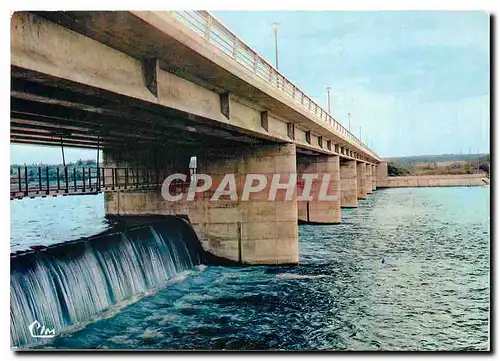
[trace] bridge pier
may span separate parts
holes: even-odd
[[[366,193],[368,194],[372,194],[373,192],[372,183],[372,167],[371,165],[367,163],[366,166],[366,180],[365,185]]]
[[[356,172],[357,170],[357,198],[360,199],[365,199],[367,198],[366,187],[366,163],[357,161]]]
[[[377,186],[377,167],[376,165],[372,165],[372,190],[376,190]]]
[[[342,159],[340,162],[341,193],[341,207],[346,208],[354,208],[358,207],[357,194],[358,181],[357,180],[357,171],[356,160],[348,160]]]
[[[377,187],[388,187],[388,166],[387,162],[380,162],[377,166],[377,178]]]
[[[341,203],[340,158],[336,155],[331,156],[321,155],[314,156],[306,155],[297,155],[297,170],[299,182],[305,174],[317,174],[320,178],[313,180],[310,194],[311,200],[302,200],[300,196],[302,195],[302,188],[298,189],[298,199],[297,203],[298,211],[298,220],[307,223],[336,224],[341,222]],[[327,192],[327,196],[333,196],[334,200],[324,200],[318,199],[321,192],[322,177],[329,174],[329,180]]]
[[[188,217],[205,250],[216,256],[245,264],[298,264],[298,226],[296,193],[295,188],[289,195],[286,189],[277,188],[275,201],[268,200],[273,174],[280,174],[280,184],[291,182],[295,187],[296,161],[296,149],[294,144],[282,144],[280,145],[263,145],[210,149],[185,150],[182,156],[178,153],[162,154],[165,159],[182,159],[182,163],[164,165],[168,170],[165,174],[186,173],[190,155],[197,155],[198,177],[204,174],[210,175],[213,181],[207,191],[196,193],[190,201],[187,187],[176,193],[171,189],[167,192],[180,200],[172,201],[166,200],[159,189],[143,191],[123,191],[106,193],[106,215],[184,215]],[[237,199],[232,199],[230,194],[215,196],[215,192],[226,174],[234,174],[234,184],[237,190]],[[246,201],[242,190],[244,185],[248,180],[255,190],[248,194]],[[206,183],[199,177],[197,186],[201,187]],[[231,190],[231,182],[226,182],[225,191]],[[251,178],[254,174],[263,175],[264,179]]]

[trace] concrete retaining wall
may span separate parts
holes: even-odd
[[[418,176],[408,176],[388,177],[387,187],[436,187],[459,186],[479,186],[489,184],[489,178],[486,177],[486,174],[465,174],[463,175],[440,175]]]

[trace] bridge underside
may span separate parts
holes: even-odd
[[[12,66],[11,71],[11,142],[21,144],[73,147],[92,149],[115,150],[136,148],[141,149],[145,147],[158,149],[182,146],[195,149],[216,148],[222,145],[286,143],[275,140],[265,139],[238,128],[174,109],[160,106],[100,89]],[[313,155],[321,153],[305,148],[298,147],[296,152]]]
[[[172,146],[183,144],[202,147],[219,145],[223,141],[233,143],[258,144],[266,141],[217,124],[211,124],[209,120],[164,107],[156,106],[102,90],[25,70],[13,66],[11,70],[11,142],[16,143],[24,143],[46,145],[60,145],[62,140],[64,146],[87,148],[116,149],[128,149],[132,146],[140,147],[145,145]]]

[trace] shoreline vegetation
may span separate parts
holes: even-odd
[[[490,154],[446,154],[444,155],[414,156],[406,157],[400,157],[384,158],[388,163],[388,176],[415,176],[438,175],[457,175],[482,173],[489,177],[490,163]]]
[[[27,169],[27,176],[29,184],[38,182],[38,177],[39,167],[42,167],[42,172],[45,172],[45,167],[51,167],[48,169],[49,175],[49,180],[51,183],[57,181],[57,168],[64,168],[63,164],[33,163],[29,164],[11,164],[10,169],[11,184],[17,183],[18,179],[18,171],[21,170],[21,174],[24,175],[24,169]],[[81,181],[87,176],[88,168],[95,168],[97,165],[95,160],[79,160],[76,162],[72,162],[66,163],[66,167],[69,169],[75,168],[75,172],[71,171],[68,176],[71,181],[73,181],[73,174],[75,175],[77,181]],[[46,174],[42,173],[42,178],[45,183]],[[84,177],[83,173],[84,168],[86,173]],[[92,173],[93,177],[96,173]],[[61,173],[60,177],[64,176]]]

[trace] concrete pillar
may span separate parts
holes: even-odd
[[[356,160],[348,160],[340,159],[340,168],[341,190],[341,207],[348,208],[353,208],[358,207],[357,194],[357,171]]]
[[[377,186],[376,177],[377,171],[377,167],[376,165],[372,165],[372,190],[376,190]]]
[[[298,218],[300,222],[311,223],[331,224],[340,223],[341,219],[340,182],[340,171],[339,156],[328,156],[324,155],[314,156],[299,154],[297,158],[298,186],[297,190],[298,200],[297,204],[298,212]],[[300,200],[304,186],[302,179],[303,174],[318,174],[319,178],[313,180],[310,194],[313,200]],[[321,186],[324,174],[329,174],[330,177],[326,195],[336,199],[333,200],[324,200],[318,199],[321,192]]]
[[[373,190],[372,185],[372,169],[371,164],[366,163],[366,181],[365,185],[366,193],[368,194],[372,194]]]
[[[357,162],[357,198],[360,199],[366,199],[366,164],[363,162]]]
[[[294,144],[280,145],[248,145],[236,147],[220,147],[216,149],[182,149],[182,154],[162,151],[160,158],[168,160],[172,156],[177,165],[162,165],[166,170],[163,174],[188,173],[189,156],[196,155],[198,169],[197,173],[210,175],[213,181],[209,191],[197,193],[192,201],[187,199],[187,187],[169,191],[174,194],[183,193],[179,201],[167,201],[162,195],[160,190],[108,192],[105,197],[106,215],[187,215],[205,250],[216,256],[245,264],[298,264],[298,233],[297,204],[295,184],[290,198],[288,198],[286,189],[277,189],[275,200],[268,200],[271,181],[274,174],[279,174],[280,184],[291,180],[295,183],[296,167],[296,153]],[[262,191],[251,193],[246,201],[242,199],[243,188],[248,174],[264,175],[268,183]],[[217,188],[226,174],[234,174],[237,191],[237,200],[232,200],[230,195],[223,195],[217,200],[212,199]],[[198,185],[204,184],[199,178]],[[255,185],[259,181],[255,180],[251,184]]]
[[[381,188],[386,187],[388,187],[388,169],[387,162],[382,161],[384,162],[380,162],[377,166],[377,187]]]

